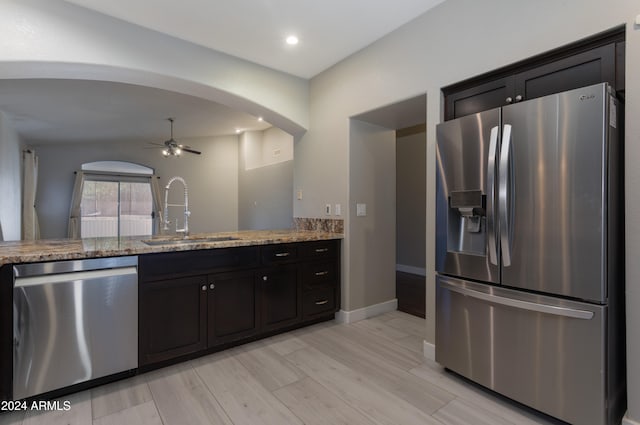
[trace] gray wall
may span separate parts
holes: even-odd
[[[190,222],[191,233],[238,230],[238,136],[229,136],[206,139],[189,139],[183,141],[203,154],[199,156],[186,154],[178,158],[164,158],[158,149],[147,149],[144,144],[123,142],[108,144],[94,144],[44,145],[34,146],[40,161],[39,183],[36,205],[39,214],[42,238],[57,238],[66,237],[70,201],[74,179],[74,171],[79,170],[82,163],[105,160],[117,160],[138,163],[155,169],[157,175],[161,176],[160,183],[164,197],[164,186],[172,176],[182,176],[189,186]],[[175,185],[170,192],[182,192],[180,185]]]
[[[424,131],[396,138],[396,144],[396,261],[398,265],[414,267],[424,270],[426,255],[425,251],[426,243],[425,239],[426,231],[426,133]]]
[[[240,167],[238,183],[238,226],[240,230],[250,229],[254,230],[261,229],[284,229],[292,228],[293,222],[293,160],[249,170]]]
[[[347,232],[350,243],[365,248],[357,251],[350,250],[348,282],[363,282],[354,290],[347,290],[343,287],[343,295],[346,299],[344,305],[358,308],[395,300],[395,255],[396,238],[395,227],[396,217],[395,192],[396,188],[395,151],[395,131],[382,127],[351,119],[350,123],[351,141],[350,167],[362,171],[350,181],[349,190],[352,196],[352,205],[350,205],[350,226]],[[366,203],[367,216],[356,216],[356,203]]]
[[[21,201],[22,197],[21,193],[22,185],[21,166],[22,162],[21,145],[20,139],[10,123],[7,116],[0,110],[0,236],[7,240],[19,240],[21,237]]]
[[[280,129],[272,127],[263,131],[247,131],[240,135],[238,193],[238,229],[256,230],[263,229],[277,229],[292,228],[293,224],[293,137]]]

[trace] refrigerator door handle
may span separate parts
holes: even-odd
[[[497,250],[497,228],[495,225],[495,210],[494,206],[495,200],[495,166],[499,127],[496,126],[491,129],[487,168],[486,211],[487,233],[489,253],[489,259],[492,265],[498,265]]]
[[[507,267],[511,265],[511,248],[510,209],[510,188],[511,178],[510,173],[511,135],[511,125],[505,124],[503,130],[499,167],[498,209],[499,213],[499,224],[501,247],[503,266]]]
[[[587,320],[591,320],[595,315],[592,311],[542,304],[494,295],[459,286],[441,278],[440,283],[441,287],[456,293],[492,303],[525,310],[565,317]]]

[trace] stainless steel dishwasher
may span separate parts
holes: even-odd
[[[14,266],[14,302],[13,399],[17,400],[94,379],[137,368],[138,358],[138,317],[137,256],[27,264]]]

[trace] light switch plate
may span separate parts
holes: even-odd
[[[362,203],[357,203],[356,208],[356,212],[357,216],[365,216],[367,215],[366,210],[366,204]]]
[[[326,204],[325,207],[325,214],[327,215],[331,215],[331,204]]]

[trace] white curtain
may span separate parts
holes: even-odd
[[[81,232],[81,205],[83,188],[84,178],[84,173],[81,171],[77,171],[72,194],[68,227],[68,237],[74,239],[79,239]]]
[[[153,212],[154,216],[153,233],[156,234],[161,234],[162,230],[163,222],[163,214],[161,196],[161,191],[159,185],[159,177],[155,175],[152,175],[150,180],[153,202]]]
[[[25,150],[23,153],[23,188],[22,211],[22,240],[34,240],[40,238],[40,232],[38,218],[35,203],[37,189],[38,169],[38,158],[33,150]]]

